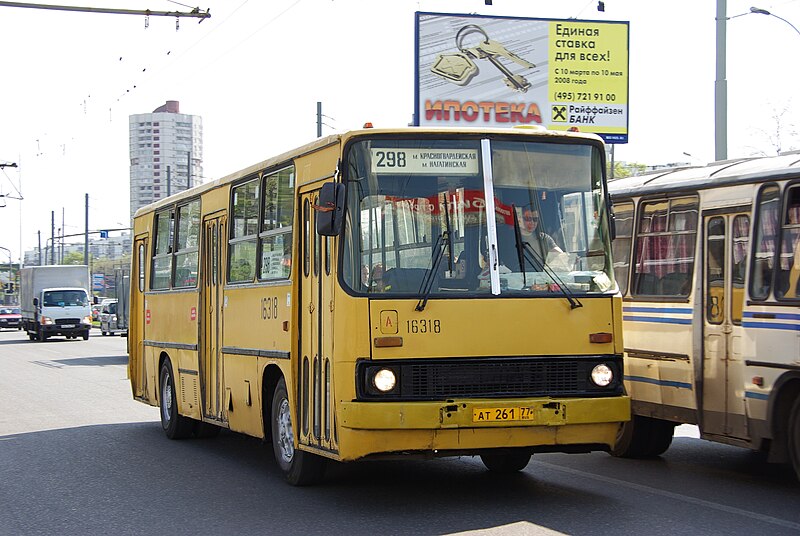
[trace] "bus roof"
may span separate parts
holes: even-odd
[[[177,193],[140,208],[135,212],[134,218],[186,198],[193,197],[227,183],[232,182],[265,169],[288,162],[293,159],[332,145],[343,144],[354,138],[367,136],[404,135],[414,134],[419,135],[441,134],[490,135],[500,135],[533,136],[565,139],[572,138],[602,143],[601,138],[595,134],[587,133],[548,130],[543,127],[532,126],[528,127],[504,128],[473,128],[427,127],[381,128],[367,128],[338,133],[326,136],[257,163],[225,176]]]
[[[754,157],[714,162],[704,166],[679,167],[659,170],[640,175],[609,181],[609,190],[614,197],[625,197],[660,192],[686,191],[713,188],[720,186],[746,183],[763,182],[800,176],[800,154],[796,153],[769,157]]]

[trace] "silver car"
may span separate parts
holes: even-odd
[[[110,300],[104,303],[99,316],[100,318],[100,327],[102,335],[114,335],[114,334],[127,331],[124,329],[120,329],[117,324],[117,307],[118,303],[117,300]]]

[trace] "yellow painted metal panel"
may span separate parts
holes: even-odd
[[[230,429],[257,437],[263,437],[261,387],[261,380],[258,374],[259,366],[257,356],[223,354],[224,378],[224,401]]]
[[[398,335],[403,338],[403,346],[394,348],[373,348],[373,356],[377,359],[387,358],[537,355],[569,355],[614,354],[616,343],[590,343],[589,334],[600,332],[612,332],[617,339],[621,334],[615,328],[610,299],[583,299],[583,307],[571,310],[567,298],[556,298],[431,300],[423,312],[415,311],[416,300],[373,300],[370,304],[372,338],[382,336],[381,315],[388,311],[397,311]]]
[[[144,339],[150,341],[160,341],[181,344],[198,345],[198,325],[197,318],[199,305],[198,298],[198,292],[188,291],[182,291],[172,292],[168,291],[147,294],[145,300],[146,317],[145,326]]]

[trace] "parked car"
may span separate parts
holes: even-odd
[[[118,325],[117,308],[118,304],[118,300],[108,300],[103,304],[100,315],[100,327],[102,335],[112,335],[116,333],[126,331],[125,329],[121,329]]]
[[[0,306],[0,328],[15,328],[19,330],[22,329],[21,314],[21,309],[17,306]]]

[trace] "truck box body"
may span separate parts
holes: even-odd
[[[130,293],[130,270],[126,268],[115,270],[116,288],[116,292],[118,300],[117,313],[117,329],[127,333],[128,326]]]
[[[43,340],[52,335],[62,335],[72,338],[80,336],[87,340],[91,327],[90,276],[88,267],[84,265],[55,265],[27,267],[20,270],[20,302],[23,325],[31,339]]]

